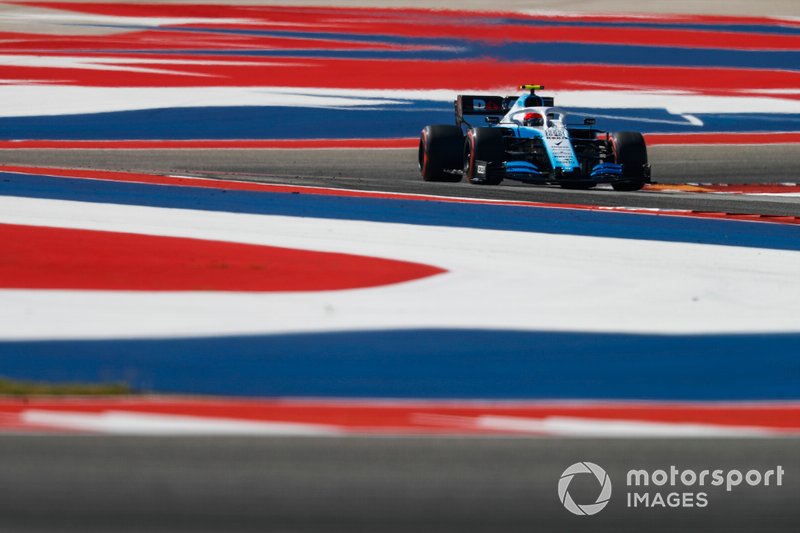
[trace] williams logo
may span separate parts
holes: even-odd
[[[611,481],[604,469],[594,463],[588,462],[581,462],[569,466],[563,473],[558,484],[558,494],[561,502],[567,510],[576,515],[593,515],[598,513],[606,507],[611,496],[612,490]],[[586,474],[594,475],[600,486],[599,494],[594,503],[582,504],[577,504],[572,498],[569,492],[569,486],[574,476]]]

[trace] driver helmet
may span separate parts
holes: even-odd
[[[523,126],[542,126],[544,123],[544,118],[542,114],[534,112],[529,112],[524,115],[523,120]]]

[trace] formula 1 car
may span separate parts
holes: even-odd
[[[640,132],[610,133],[594,129],[595,119],[586,117],[580,124],[569,124],[565,111],[554,106],[554,98],[537,95],[535,91],[545,88],[541,85],[521,85],[521,96],[458,95],[455,101],[455,125],[428,125],[422,131],[419,144],[419,169],[425,181],[459,182],[465,176],[473,184],[498,185],[505,179],[542,184],[556,184],[568,189],[589,189],[600,183],[609,183],[617,191],[637,191],[651,181],[645,142]],[[484,118],[485,125],[471,124],[472,117]]]

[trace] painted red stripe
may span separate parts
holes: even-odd
[[[6,172],[50,176],[74,179],[87,179],[120,182],[189,187],[229,190],[294,194],[308,194],[334,196],[406,199],[411,200],[440,201],[461,201],[479,203],[486,203],[485,201],[469,199],[452,199],[430,196],[386,192],[360,191],[319,187],[309,187],[199,178],[164,176],[135,173],[66,169],[7,166],[0,166],[0,172]],[[520,205],[539,205],[531,202],[521,202]]]
[[[387,138],[385,139],[292,139],[192,140],[184,141],[162,140],[82,141],[36,140],[0,141],[0,149],[123,149],[127,150],[134,149],[336,149],[371,149],[416,148],[419,141],[415,138]]]
[[[272,49],[311,50],[384,50],[415,49],[410,47],[377,42],[359,42],[343,39],[309,39],[211,33],[195,33],[148,30],[118,34],[91,36],[60,36],[7,32],[0,32],[0,49],[6,52],[24,53],[24,52],[74,55],[78,50],[82,57],[86,49],[95,53],[106,50],[113,51],[113,57],[121,57],[117,54],[124,51],[129,54],[140,51],[177,50],[185,51],[198,50],[224,50],[234,52],[238,50],[268,50]],[[265,24],[256,27],[260,30],[286,30],[286,27]],[[228,25],[220,26],[227,28],[235,27]],[[248,26],[249,31],[256,28]]]
[[[687,216],[697,218],[705,218],[725,220],[737,220],[774,223],[783,224],[800,225],[800,217],[767,215],[718,212],[691,211],[684,215],[679,214],[674,216]]]
[[[744,50],[796,50],[800,48],[800,36],[792,35],[745,33],[715,30],[713,26],[706,30],[671,28],[629,28],[621,27],[610,29],[604,26],[584,26],[580,27],[552,25],[533,28],[521,25],[494,25],[485,27],[485,32],[477,31],[473,21],[450,18],[437,23],[435,33],[438,38],[464,39],[466,34],[475,41],[493,41],[501,34],[503,41],[535,43],[539,42],[660,46],[664,47]],[[417,24],[407,21],[376,21],[352,24],[347,27],[346,33],[364,35],[387,35],[409,37],[431,37],[430,22]],[[343,29],[339,27],[328,29],[323,27],[319,32],[337,34]],[[253,28],[251,26],[225,25],[225,27]],[[306,31],[317,31],[309,27]]]
[[[770,184],[755,184],[698,184],[697,187],[702,188],[704,192],[719,192],[735,194],[796,194],[800,193],[800,184],[796,183]]]
[[[746,78],[748,86],[764,88],[789,88],[798,86],[798,73],[780,70],[746,69],[703,69],[700,77],[696,68],[662,68],[603,65],[558,65],[480,61],[450,61],[342,60],[247,57],[247,65],[175,65],[163,67],[180,71],[173,75],[161,72],[112,72],[89,69],[14,67],[4,67],[3,78],[92,86],[194,86],[206,79],[216,86],[318,86],[321,78],[330,87],[365,88],[438,88],[451,86],[453,79],[471,79],[471,74],[479,70],[492,86],[514,86],[534,71],[548,72],[548,85],[557,90],[620,84],[620,74],[639,88],[669,88],[711,93],[740,88]],[[342,34],[428,35],[433,26],[441,36],[463,36],[466,29],[478,38],[503,35],[503,39],[616,43],[691,47],[797,49],[799,36],[719,31],[715,24],[750,24],[799,26],[797,21],[761,17],[649,16],[643,22],[702,23],[708,27],[701,30],[622,27],[611,30],[563,26],[530,28],[517,25],[491,26],[491,31],[474,33],[475,26],[495,16],[520,20],[575,21],[572,17],[402,9],[283,8],[274,6],[178,6],[44,2],[29,4],[64,10],[119,16],[241,18],[254,21],[245,28],[285,28]],[[133,32],[101,37],[15,35],[0,45],[8,54],[20,49],[37,50],[37,43],[47,50],[101,50],[108,46],[124,52],[111,57],[80,52],[82,57],[95,57],[113,65],[113,57],[202,60],[203,56],[181,55],[137,54],[151,47],[196,49],[210,46],[229,50],[256,45],[260,48],[394,48],[392,44],[348,43],[341,39],[287,39],[263,36],[160,31]],[[616,21],[638,23],[644,20],[635,17],[581,15],[580,20],[587,23]],[[232,63],[244,59],[232,57]]]
[[[546,20],[552,24],[562,21],[573,22],[575,18],[554,16],[527,16],[516,13],[480,13],[464,11],[432,11],[416,9],[380,9],[302,8],[282,9],[274,6],[254,7],[232,6],[196,9],[200,6],[140,6],[128,4],[111,5],[38,3],[34,4],[59,9],[111,15],[148,17],[169,16],[203,17],[211,19],[242,18],[251,22],[244,24],[223,24],[226,28],[261,29],[285,29],[287,22],[293,29],[311,31],[315,33],[393,35],[409,37],[430,35],[430,26],[435,25],[439,37],[462,37],[470,31],[476,40],[484,38],[484,33],[474,33],[475,26],[497,17],[522,21]],[[752,24],[773,25],[777,20],[768,18],[673,16],[661,15],[647,20],[677,25],[669,28],[618,27],[611,31],[604,27],[541,26],[535,29],[518,25],[491,25],[491,31],[484,32],[489,40],[499,33],[507,40],[529,41],[628,44],[642,43],[650,45],[739,49],[791,50],[800,47],[799,36],[747,32],[745,39],[740,32],[716,30],[715,24]],[[95,37],[80,36],[42,42],[42,47],[49,48],[101,50],[111,43],[121,50],[127,45],[138,50],[168,45],[191,48],[201,48],[209,43],[229,44],[235,47],[250,43],[250,48],[261,42],[260,49],[271,46],[299,48],[319,47],[322,41],[302,38],[286,40],[250,35],[189,34],[160,32],[156,43],[153,36],[143,37],[149,32],[132,32],[120,35]],[[580,20],[588,24],[611,21],[638,24],[642,20],[631,17],[583,15]],[[706,23],[707,29],[682,29],[680,23]],[[326,48],[349,46],[334,38]],[[797,25],[791,21],[779,21],[786,25]],[[7,46],[18,47],[21,43],[11,42]],[[374,45],[361,43],[352,45],[358,47]],[[382,48],[384,44],[378,43],[374,47]],[[194,24],[195,30],[204,27]]]
[[[701,212],[688,210],[668,210],[654,211],[650,209],[643,209],[623,207],[611,207],[537,202],[494,200],[385,192],[297,186],[196,178],[188,178],[117,172],[9,166],[0,166],[0,172],[21,173],[79,179],[92,179],[121,182],[234,190],[294,194],[311,194],[316,195],[390,199],[519,206],[559,209],[573,209],[638,214],[657,216],[671,216],[736,220],[741,220],[743,215],[739,214]],[[787,224],[800,224],[800,217],[780,217],[768,215],[746,215],[754,221]]]
[[[150,414],[194,416],[249,421],[291,422],[332,425],[353,432],[393,431],[423,433],[466,433],[482,431],[475,422],[479,416],[496,416],[541,419],[549,417],[571,417],[604,421],[617,420],[685,424],[710,424],[729,428],[754,427],[789,433],[800,433],[800,403],[794,402],[751,404],[609,402],[597,403],[535,402],[507,403],[443,401],[439,402],[401,402],[322,400],[311,401],[215,398],[211,399],[145,397],[139,398],[101,399],[69,398],[60,399],[40,398],[14,399],[0,399],[0,419],[14,423],[14,415],[29,409],[90,413],[121,411]]]
[[[800,132],[749,132],[745,133],[700,133],[678,134],[661,134],[653,133],[644,135],[648,146],[667,145],[686,145],[699,144],[722,145],[767,144],[800,143]]]
[[[0,257],[0,288],[158,291],[272,291],[276,292],[336,290],[379,286],[422,278],[444,272],[439,268],[415,263],[353,255],[194,239],[85,230],[0,224],[0,240],[3,244],[3,253]]]
[[[311,38],[294,37],[286,38],[268,36],[158,31],[157,39],[153,31],[131,32],[118,35],[56,37],[41,35],[13,33],[0,33],[3,38],[9,40],[0,46],[3,50],[34,51],[114,50],[119,51],[170,49],[181,50],[223,49],[232,51],[247,49],[284,49],[303,50],[326,49],[348,50],[371,49],[375,50],[414,49],[413,45],[396,45],[380,42],[380,36],[369,42],[356,42],[342,38],[340,34],[415,37],[429,37],[431,20],[421,24],[408,21],[360,20],[345,24],[317,27],[309,25],[293,27],[295,31],[309,31],[323,36]],[[707,30],[687,30],[679,28],[617,28],[612,31],[605,27],[542,26],[532,32],[530,27],[515,25],[495,25],[485,35],[475,34],[471,21],[449,18],[436,25],[436,37],[462,39],[467,32],[473,31],[471,38],[477,40],[493,40],[493,35],[502,34],[504,40],[519,42],[549,42],[662,46],[668,47],[753,50],[800,50],[800,36],[790,35],[747,33],[744,39],[742,33]],[[218,28],[248,30],[285,31],[287,27],[264,21],[256,24],[243,25],[239,24],[191,25],[196,30]],[[324,33],[331,33],[331,38],[325,38]]]
[[[527,62],[500,62],[488,60],[440,61],[380,59],[359,60],[345,59],[305,58],[247,57],[246,64],[180,64],[159,66],[176,73],[115,71],[86,69],[7,66],[3,68],[3,79],[28,83],[51,83],[57,79],[61,84],[94,87],[195,87],[199,86],[274,87],[319,87],[321,79],[330,88],[367,89],[400,89],[419,90],[452,87],[453,80],[470,79],[475,72],[482,72],[484,82],[476,80],[473,89],[490,89],[503,86],[514,87],[533,72],[548,72],[548,88],[555,90],[585,90],[592,87],[601,88],[624,84],[632,90],[666,89],[696,92],[702,94],[726,94],[742,88],[743,80],[747,80],[747,85],[767,89],[786,89],[800,86],[800,72],[781,70],[725,68],[704,68],[700,77],[698,68],[575,64],[558,64]],[[115,54],[123,65],[125,58],[166,60],[165,56],[156,54]],[[220,56],[186,55],[170,55],[169,59],[196,61],[209,60],[220,61]],[[96,58],[99,62],[114,65],[115,61],[106,54],[81,54],[82,58]],[[230,58],[232,63],[243,58]]]
[[[75,2],[44,2],[27,2],[34,6],[88,13],[121,16],[195,17],[212,18],[226,17],[289,22],[300,24],[345,23],[349,21],[398,20],[413,20],[420,17],[438,20],[457,18],[472,22],[482,22],[488,17],[503,17],[521,20],[575,21],[575,16],[554,14],[550,15],[529,15],[513,11],[489,10],[476,11],[453,9],[434,10],[422,8],[340,7],[301,7],[270,5],[260,6],[229,4],[225,5],[159,4]],[[581,20],[600,22],[627,22],[636,23],[649,22],[723,24],[745,24],[770,25],[778,23],[788,26],[800,26],[800,21],[763,16],[668,14],[633,16],[621,14],[588,14],[581,14]]]

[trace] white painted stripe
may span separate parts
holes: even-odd
[[[794,192],[790,192],[782,193],[778,192],[764,193],[752,193],[746,192],[741,194],[748,196],[772,196],[785,198],[788,197],[795,197],[800,198],[800,193]]]
[[[671,438],[694,437],[737,437],[770,435],[776,432],[766,428],[742,426],[728,426],[692,423],[670,423],[628,420],[617,420],[555,416],[538,419],[530,418],[489,415],[483,415],[476,418],[475,424],[479,429],[509,432],[544,434],[573,437],[648,437]]]
[[[123,435],[162,436],[197,435],[258,435],[281,436],[340,436],[360,433],[359,429],[333,425],[289,422],[253,421],[237,419],[124,411],[84,412],[29,409],[19,413],[17,421],[25,425],[56,430]],[[759,437],[782,434],[769,428],[746,426],[730,426],[701,423],[676,423],[555,416],[534,418],[494,415],[458,416],[424,414],[412,417],[413,423],[425,428],[448,429],[455,433],[475,429],[492,432],[577,437],[646,437],[667,438],[700,437]]]
[[[22,412],[19,417],[23,423],[57,429],[124,435],[223,435],[328,436],[338,435],[343,432],[335,426],[303,423],[254,421],[180,415],[144,413],[120,411],[109,411],[97,413],[55,411],[31,409]]]
[[[162,108],[206,107],[223,106],[289,106],[355,108],[360,106],[401,105],[403,101],[339,95],[290,94],[263,88],[209,87],[155,88],[84,87],[51,85],[24,86],[19,85],[0,86],[0,116],[32,116],[77,114]],[[181,64],[221,64],[216,61],[186,61],[169,62],[162,60],[149,61],[120,59],[53,58],[49,57],[33,58],[26,56],[0,56],[0,66],[30,63],[36,66],[47,66],[55,68],[75,68],[112,71],[181,73]],[[145,68],[141,65],[160,65],[161,69]],[[230,64],[250,64],[245,61]],[[195,76],[194,72],[185,74]],[[266,68],[271,64],[262,64]]]
[[[470,88],[445,90],[378,90],[269,87],[87,87],[48,84],[31,86],[17,85],[0,86],[0,116],[23,116],[54,115],[165,108],[242,105],[253,106],[325,107],[352,108],[375,106],[406,106],[413,100],[451,102],[457,93],[477,92]],[[700,121],[692,114],[713,113],[779,113],[800,114],[800,101],[774,93],[760,97],[758,93],[738,96],[707,95],[675,91],[598,90],[594,91],[552,91],[557,103],[565,108],[590,106],[599,109],[666,109],[678,123],[697,126]],[[267,62],[233,60],[229,62],[220,60],[96,58],[74,57],[45,57],[25,55],[0,55],[0,66],[26,65],[47,68],[76,68],[80,69],[182,73],[180,65],[255,64],[276,69],[281,67]],[[509,87],[493,90],[499,94],[509,93]],[[144,65],[159,65],[160,69],[148,68]],[[483,88],[480,93],[490,92]]]
[[[95,25],[132,26],[146,28],[166,26],[212,24],[217,25],[263,24],[259,20],[243,18],[177,17],[143,17],[108,15],[85,13],[72,13],[63,11],[50,10],[46,12],[26,11],[4,11],[3,16],[3,24],[8,25],[16,22],[27,25],[35,23],[43,24]]]
[[[796,283],[800,265],[799,252],[679,243],[370,222],[227,213],[22,198],[0,197],[0,222],[206,239],[372,256],[430,264],[447,269],[448,273],[417,281],[370,289],[297,293],[145,292],[48,290],[0,290],[0,339],[94,338],[252,334],[405,328],[459,328],[649,333],[800,332],[800,285]]]
[[[135,65],[171,65],[178,67],[186,65],[193,66],[201,65],[254,66],[286,66],[286,63],[271,63],[254,60],[248,61],[239,59],[233,60],[188,59],[164,58],[160,59],[131,57],[92,57],[60,55],[56,56],[26,55],[0,55],[0,65],[31,68],[50,68],[118,71],[165,73],[177,75],[208,77],[213,75],[191,72],[183,72],[178,69],[156,69],[135,67]],[[47,89],[62,92],[68,92],[72,89],[88,90],[89,93],[102,93],[131,90],[125,87],[105,87],[101,88],[66,86],[62,86],[55,82],[43,82],[39,80],[32,83],[34,85],[45,83]]]

